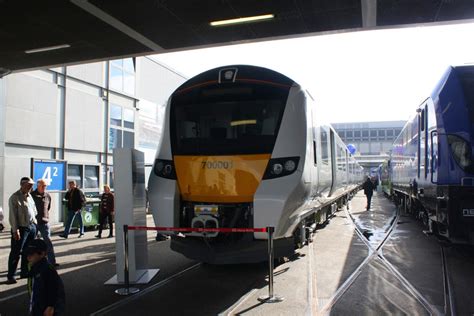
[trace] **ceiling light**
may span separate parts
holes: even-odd
[[[252,16],[248,17],[244,17],[232,19],[209,22],[211,26],[220,26],[233,24],[248,23],[264,20],[271,19],[275,18],[273,14],[265,14],[267,15]]]
[[[61,49],[65,48],[69,48],[71,46],[68,44],[64,44],[60,45],[53,46],[47,47],[39,48],[27,50],[24,52],[28,54],[42,52],[48,51]]]

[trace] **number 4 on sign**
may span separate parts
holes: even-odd
[[[51,185],[52,179],[52,175],[56,177],[58,176],[58,168],[56,167],[47,167],[44,172],[42,178],[46,183],[47,186]]]

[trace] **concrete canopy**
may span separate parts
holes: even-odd
[[[355,30],[381,27],[462,20],[474,18],[474,0],[287,0],[143,0],[130,1],[122,0],[63,0],[59,1],[49,0],[0,0],[0,76],[17,71],[140,55],[269,39],[313,35],[323,32]],[[275,18],[259,22],[216,27],[209,25],[213,21],[260,15],[273,14]]]

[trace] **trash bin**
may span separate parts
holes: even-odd
[[[86,204],[82,209],[81,214],[84,226],[85,227],[97,226],[99,223],[99,211],[100,199],[96,198],[86,198]],[[67,201],[63,199],[63,212],[64,226],[66,222],[68,214],[67,205]],[[79,226],[77,217],[71,225],[72,228],[78,228]]]

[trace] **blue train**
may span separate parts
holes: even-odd
[[[429,97],[417,108],[416,113],[407,123],[393,145],[390,161],[382,167],[391,175],[390,194],[408,210],[420,217],[429,230],[456,242],[474,244],[474,160],[473,153],[474,109],[474,66],[449,67]]]

